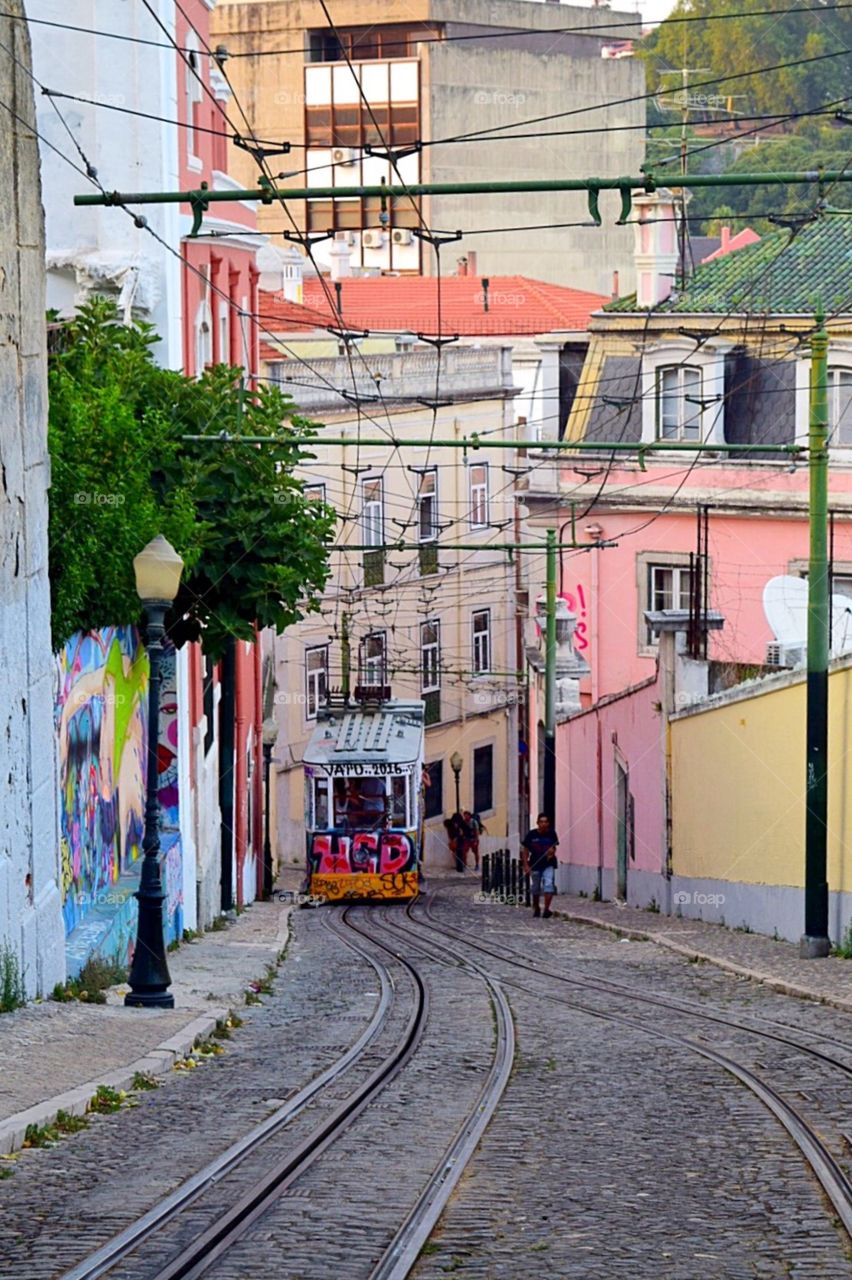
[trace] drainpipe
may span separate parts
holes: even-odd
[[[221,697],[219,707],[219,786],[221,865],[220,874],[221,895],[220,906],[223,913],[234,909],[233,883],[234,850],[233,833],[234,811],[234,750],[235,714],[235,639],[229,638],[221,664]]]
[[[603,778],[603,764],[602,731],[599,708],[595,705],[596,733],[596,813],[597,835],[597,890],[599,900],[603,901],[604,843],[603,798],[602,794]]]
[[[600,696],[599,608],[600,576],[600,547],[595,545],[590,553],[592,559],[591,568],[591,599],[588,606],[590,628],[591,662],[591,697],[593,705],[597,704]],[[588,538],[598,544],[604,536],[604,530],[600,524],[595,523],[587,526],[584,531]]]

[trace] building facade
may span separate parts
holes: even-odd
[[[125,322],[148,321],[159,337],[153,353],[159,362],[193,377],[219,362],[236,367],[248,386],[258,370],[256,215],[251,204],[217,205],[195,237],[191,207],[171,204],[149,206],[142,225],[126,210],[103,207],[73,209],[73,196],[87,184],[64,157],[92,165],[98,183],[107,189],[178,190],[207,184],[212,190],[233,190],[229,86],[210,48],[210,5],[204,0],[159,0],[151,14],[142,6],[115,7],[96,0],[75,0],[71,6],[36,0],[32,5],[35,75],[75,99],[40,99],[37,120],[41,136],[47,234],[48,306],[66,317],[94,293],[114,299]],[[55,672],[55,712],[59,745],[65,918],[69,970],[78,969],[94,950],[126,959],[135,931],[134,885],[144,809],[147,663],[135,632],[109,628],[93,635],[69,637]],[[167,664],[160,729],[161,834],[169,940],[179,940],[185,928],[204,928],[221,911],[255,897],[260,846],[257,789],[261,768],[258,712],[259,645],[234,646],[233,662],[212,664],[194,644],[171,653]],[[118,716],[109,710],[118,684],[125,702]],[[92,794],[78,785],[83,776],[100,780]],[[111,821],[120,795],[121,820]]]
[[[30,54],[18,4],[0,20],[0,98],[14,106],[16,119],[6,116],[0,136],[0,149],[6,174],[16,174],[16,184],[6,182],[0,201],[0,260],[4,265],[4,328],[0,351],[0,377],[4,389],[0,431],[3,477],[0,507],[3,555],[0,559],[0,631],[3,643],[0,755],[5,788],[4,817],[0,839],[0,954],[8,997],[47,995],[65,974],[57,810],[56,772],[51,699],[52,681],[47,521],[50,468],[47,443],[46,339],[44,321],[44,249],[37,148],[31,128],[34,117],[32,86],[28,74]],[[8,55],[14,48],[17,62]]]
[[[547,173],[582,174],[589,169],[588,131],[596,131],[594,172],[614,176],[637,168],[637,128],[644,124],[644,73],[639,61],[602,58],[607,38],[594,30],[618,21],[628,35],[632,14],[512,0],[419,0],[414,5],[373,1],[335,5],[333,31],[316,0],[296,6],[280,0],[243,0],[217,6],[211,18],[215,34],[232,56],[227,70],[258,139],[290,142],[299,161],[282,185],[317,187],[317,197],[262,209],[261,227],[345,234],[357,264],[378,270],[434,273],[436,259],[416,232],[425,228],[465,229],[464,250],[476,252],[485,277],[515,273],[599,292],[609,292],[613,269],[621,272],[622,288],[633,282],[629,232],[615,225],[616,205],[603,198],[604,226],[594,231],[559,227],[588,218],[584,195],[541,193],[498,199],[448,195],[396,200],[384,211],[380,197],[337,199],[319,189],[366,184],[538,178]],[[255,185],[258,170],[247,156],[238,171],[246,185]],[[547,138],[522,121],[554,117]],[[316,243],[316,261],[328,265],[328,247]],[[520,130],[530,135],[522,151],[505,134],[515,138]],[[506,232],[506,226],[536,229]],[[594,236],[594,257],[587,237]]]
[[[336,507],[340,518],[331,560],[333,573],[317,612],[275,639],[276,676],[278,849],[283,860],[301,863],[305,858],[302,755],[323,700],[330,689],[389,686],[395,698],[423,698],[426,709],[426,866],[450,865],[443,822],[459,807],[479,813],[487,832],[482,849],[516,843],[519,822],[518,737],[521,682],[517,636],[518,563],[504,547],[519,540],[512,465],[516,432],[509,349],[495,347],[481,350],[453,348],[442,354],[441,390],[453,403],[430,410],[421,403],[434,393],[438,357],[434,350],[370,357],[369,375],[382,381],[382,405],[357,414],[344,396],[328,390],[344,387],[352,369],[345,356],[314,360],[293,391],[300,411],[326,424],[303,471],[313,493]],[[463,439],[483,432],[481,447],[465,452],[439,446],[440,441]],[[383,443],[387,435],[404,442],[404,450]],[[457,790],[450,758],[461,761]],[[382,442],[377,448],[358,442],[369,436]],[[491,441],[509,442],[511,448],[497,448]],[[323,445],[324,434],[338,443]]]

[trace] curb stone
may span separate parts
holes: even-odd
[[[117,1090],[129,1088],[137,1072],[165,1075],[177,1060],[187,1056],[198,1039],[208,1037],[219,1022],[230,1016],[231,1010],[223,1007],[195,1018],[181,1030],[126,1067],[115,1069],[8,1118],[0,1123],[0,1155],[8,1155],[21,1148],[28,1126],[42,1127],[54,1121],[60,1110],[79,1117],[87,1112],[89,1102],[100,1086],[106,1085]]]
[[[852,1000],[819,992],[750,968],[731,960],[698,950],[693,946],[684,945],[653,931],[644,931],[570,911],[556,910],[553,915],[573,923],[591,926],[618,934],[632,941],[647,941],[683,956],[693,962],[698,961],[709,963],[725,971],[761,984],[786,995],[811,1001],[852,1013]]]

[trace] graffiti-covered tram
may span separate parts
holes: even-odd
[[[318,711],[317,724],[304,754],[305,814],[307,865],[306,886],[311,895],[324,900],[413,898],[418,892],[422,862],[424,702],[377,697],[354,703],[350,700],[329,703]]]

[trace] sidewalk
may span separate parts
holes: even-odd
[[[0,1156],[20,1147],[28,1124],[43,1125],[55,1118],[59,1110],[82,1115],[98,1084],[127,1089],[136,1072],[163,1074],[189,1052],[198,1037],[206,1038],[231,1009],[243,1009],[248,983],[264,975],[266,966],[274,962],[287,941],[290,906],[277,901],[253,904],[224,930],[208,932],[167,955],[176,1007],[172,1010],[143,1010],[123,1006],[124,987],[110,990],[107,1005],[46,1001],[0,1016]]]
[[[783,993],[822,1002],[852,1013],[852,961],[833,956],[818,960],[801,960],[795,944],[700,921],[672,917],[610,902],[594,902],[560,893],[554,900],[554,913],[567,920],[613,931],[634,940],[647,940],[693,960],[706,961],[732,973],[761,982]]]

